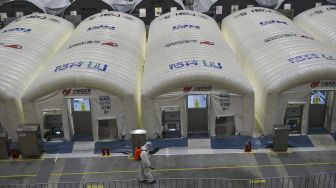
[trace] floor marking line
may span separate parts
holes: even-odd
[[[0,176],[0,178],[9,178],[24,177],[35,177],[38,175],[36,174],[22,174],[18,175],[12,175],[4,176]]]
[[[65,173],[53,173],[49,175],[52,176],[56,176],[71,175],[82,175],[97,174],[105,174],[120,173],[134,173],[139,171],[135,170],[121,170],[119,171],[113,171],[97,172],[81,172]]]
[[[42,161],[45,159],[43,158],[39,159],[4,159],[2,160],[1,158],[0,162],[31,162],[38,161]]]
[[[266,180],[264,179],[256,179],[248,181],[251,183],[249,184],[265,184],[266,182]]]
[[[257,168],[262,167],[260,168],[269,167],[276,167],[295,166],[306,166],[325,165],[336,165],[336,162],[332,162],[330,163],[312,163],[292,164],[278,164],[262,165],[242,166],[237,166],[217,167],[208,167],[192,168],[188,168],[168,169],[158,169],[152,170],[153,172],[158,171],[183,171],[202,170],[206,170],[225,169],[244,168]],[[135,170],[131,170],[129,171],[116,171],[96,172],[88,172],[68,173],[52,173],[51,176],[74,175],[81,175],[96,174],[100,174],[119,173],[134,173],[139,172]]]
[[[242,166],[233,166],[213,167],[209,167],[189,168],[182,168],[168,169],[170,168],[164,169],[157,169],[151,171],[155,172],[157,171],[158,172],[179,171],[183,171],[204,170],[208,170],[225,169],[246,168],[259,168],[274,167],[278,167],[299,166],[306,166],[327,165],[336,165],[336,162],[323,162],[319,163],[311,163],[291,164],[278,164],[258,165],[254,165],[246,166],[248,165]],[[117,171],[94,172],[80,172],[60,173],[51,173],[50,176],[59,176],[76,175],[80,175],[99,174],[103,174],[124,173],[138,173],[138,171],[136,170],[119,170]],[[6,178],[25,177],[34,177],[38,175],[36,174],[21,174],[23,175],[17,174],[19,175],[10,175],[0,176],[0,178]]]

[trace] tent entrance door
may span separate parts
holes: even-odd
[[[328,91],[321,91],[315,90],[311,92],[310,102],[309,109],[308,127],[310,130],[317,129],[324,129],[327,107]]]
[[[91,111],[90,98],[88,97],[78,97],[69,99],[71,102],[70,101],[71,107],[71,113],[74,132],[74,140],[92,140],[92,128]]]
[[[196,138],[209,137],[208,128],[208,114],[207,99],[207,95],[188,95],[187,97],[188,117],[188,137],[191,138]]]

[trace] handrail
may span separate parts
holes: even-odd
[[[141,183],[136,179],[118,180],[78,182],[69,182],[47,183],[25,184],[0,184],[0,188],[145,188],[150,187],[157,188],[227,188],[225,187],[232,188],[262,188],[266,187],[277,188],[308,188],[312,187],[317,188],[329,188],[336,187],[336,173],[332,172],[330,173],[321,173],[309,175],[281,177],[258,178],[244,179],[215,178],[157,178],[155,184]]]

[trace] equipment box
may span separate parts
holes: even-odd
[[[2,133],[1,131],[0,136],[0,159],[8,159],[9,155],[8,156],[9,152],[9,146],[7,133]]]
[[[17,130],[18,140],[20,148],[22,158],[33,157],[40,157],[41,155],[41,145],[39,137],[39,127],[37,126],[20,126]]]
[[[276,151],[287,151],[288,147],[289,129],[287,125],[281,124],[277,124],[279,125],[274,125],[273,138],[273,150]]]

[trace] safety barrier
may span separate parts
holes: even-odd
[[[235,179],[213,178],[202,178],[198,179],[194,178],[173,178],[157,179],[155,184],[141,183],[134,179],[132,180],[116,180],[97,182],[77,182],[55,183],[27,184],[16,184],[0,185],[0,188],[332,188],[336,187],[336,173],[326,173],[322,174],[318,174],[306,176],[278,177],[274,178],[250,179]]]

